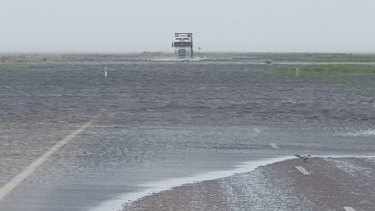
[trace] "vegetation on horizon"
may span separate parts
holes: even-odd
[[[344,73],[375,73],[375,65],[367,64],[335,64],[331,65],[311,65],[303,66],[300,71],[307,72],[317,72]]]

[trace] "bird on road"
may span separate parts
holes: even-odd
[[[305,163],[310,157],[311,159],[311,155],[303,155],[295,154],[295,156],[303,160],[304,160]]]

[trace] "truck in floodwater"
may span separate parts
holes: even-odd
[[[175,33],[175,37],[173,42],[172,44],[172,48],[174,48],[174,53],[176,57],[181,58],[192,58],[193,56],[193,34],[191,33]]]

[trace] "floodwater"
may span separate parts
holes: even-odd
[[[0,210],[16,211],[21,210],[94,210],[126,196],[146,190],[145,184],[153,184],[175,178],[189,178],[211,172],[231,170],[241,163],[290,156],[296,153],[316,155],[371,155],[375,150],[373,142],[375,117],[375,74],[370,72],[357,72],[339,74],[315,73],[285,74],[279,69],[323,62],[373,64],[375,58],[364,55],[299,55],[207,54],[191,61],[183,61],[150,55],[79,55],[1,56],[0,69],[0,188],[5,185],[58,142],[95,117],[91,126],[50,156],[46,161],[0,200]],[[108,76],[104,77],[104,67],[108,67]],[[117,202],[111,209],[121,209]]]

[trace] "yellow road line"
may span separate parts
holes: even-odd
[[[60,148],[67,144],[71,141],[77,136],[84,131],[89,127],[90,127],[96,118],[93,118],[92,120],[86,123],[76,130],[57,143],[53,146],[46,152],[38,158],[17,175],[10,180],[7,184],[0,188],[0,201],[4,198],[14,189],[24,180],[30,176],[35,170],[46,162],[50,156],[57,152]]]
[[[301,166],[295,166],[295,167],[301,174],[306,175],[311,175],[311,173],[306,170],[306,169]]]
[[[279,149],[279,147],[274,143],[270,143],[270,146],[275,149]]]

